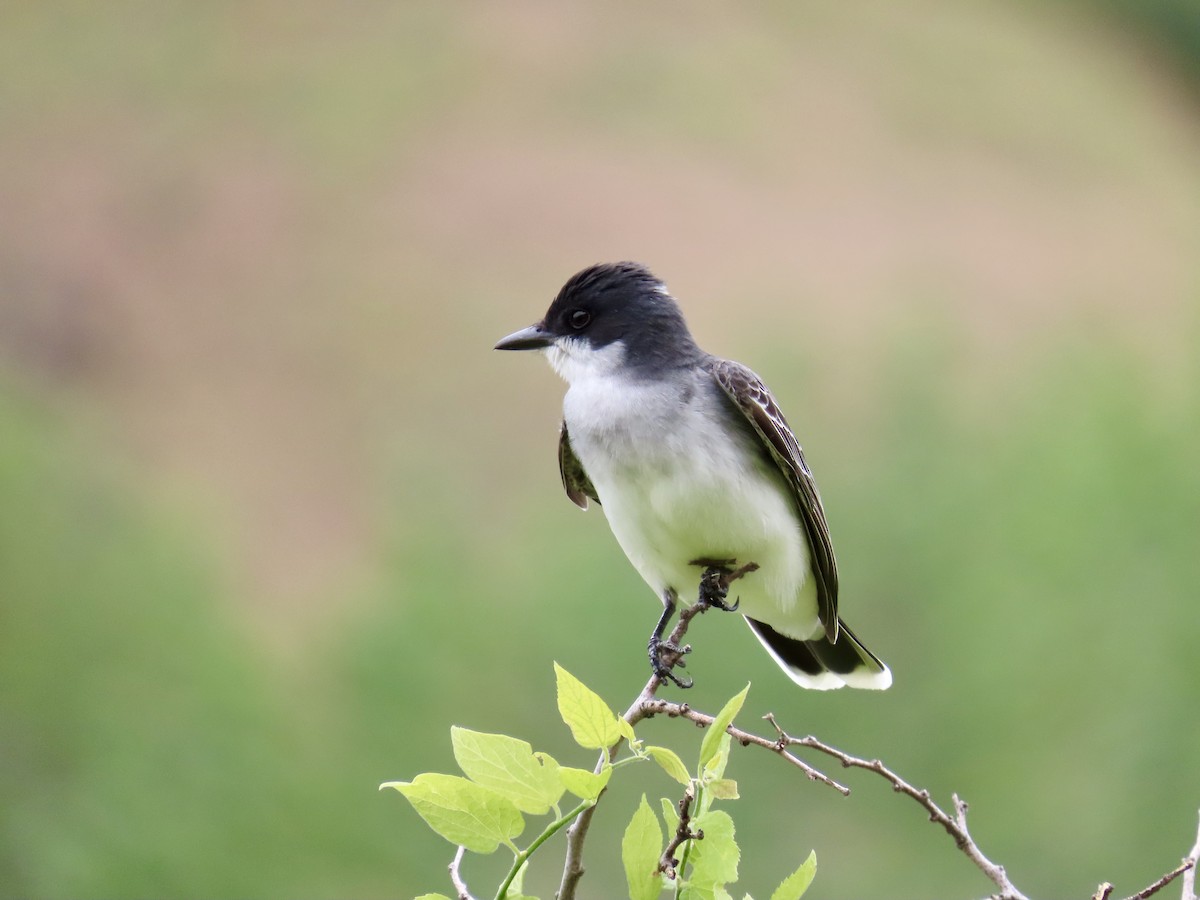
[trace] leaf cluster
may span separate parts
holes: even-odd
[[[555,664],[558,712],[580,748],[602,751],[594,771],[566,766],[522,740],[507,735],[482,733],[455,726],[451,730],[454,757],[463,775],[423,773],[409,782],[397,781],[380,785],[400,792],[431,829],[455,845],[473,853],[491,854],[502,844],[513,852],[513,864],[494,896],[499,900],[533,900],[522,893],[527,860],[552,836],[598,802],[615,770],[632,763],[651,760],[684,789],[678,802],[665,797],[660,800],[661,819],[644,795],[623,834],[622,859],[630,900],[654,900],[667,891],[676,900],[733,900],[726,887],[737,880],[740,855],[732,817],[713,803],[738,799],[737,782],[725,777],[732,742],[726,730],[743,706],[749,686],[727,702],[703,737],[693,772],[671,748],[643,744],[629,722],[615,714],[605,701],[566,670]],[[773,893],[770,900],[800,900],[815,874],[816,858],[812,853]],[[523,849],[516,842],[526,831],[526,816],[554,816]],[[576,800],[564,813],[561,800],[570,793]],[[425,894],[417,900],[449,900],[440,894]],[[628,755],[617,758],[623,743]]]

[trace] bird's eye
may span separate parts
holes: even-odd
[[[591,320],[591,315],[587,310],[577,309],[570,314],[569,319],[569,323],[571,327],[577,330],[581,330],[589,324]]]

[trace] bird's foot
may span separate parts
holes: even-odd
[[[732,568],[737,561],[736,559],[721,560],[702,558],[693,561],[689,564],[706,567],[700,581],[699,602],[705,606],[719,609],[723,611],[732,612],[737,610],[741,599],[737,599],[731,604],[727,602],[728,591],[732,582],[760,568],[755,562],[749,562],[737,568]]]
[[[679,646],[675,644],[657,637],[652,637],[648,645],[648,653],[651,666],[654,675],[661,680],[670,682],[681,688],[686,689],[693,686],[693,681],[689,678],[680,678],[673,673],[673,668],[686,668],[686,663],[683,657],[692,650],[690,645]]]

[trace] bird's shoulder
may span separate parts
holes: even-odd
[[[777,451],[807,472],[800,446],[775,397],[762,379],[748,367],[733,360],[710,356],[703,366],[724,393],[751,423],[764,439],[768,439]]]

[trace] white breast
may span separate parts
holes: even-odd
[[[742,421],[703,372],[687,383],[655,380],[633,383],[612,373],[593,373],[573,380],[564,400],[564,415],[573,449],[596,489],[614,535],[635,568],[658,594],[671,588],[686,602],[694,597],[702,569],[688,563],[701,557],[759,563],[760,569],[736,584],[742,612],[793,636],[806,639],[820,630],[814,584],[810,576],[807,543],[790,490],[773,464],[763,459],[757,436]]]

